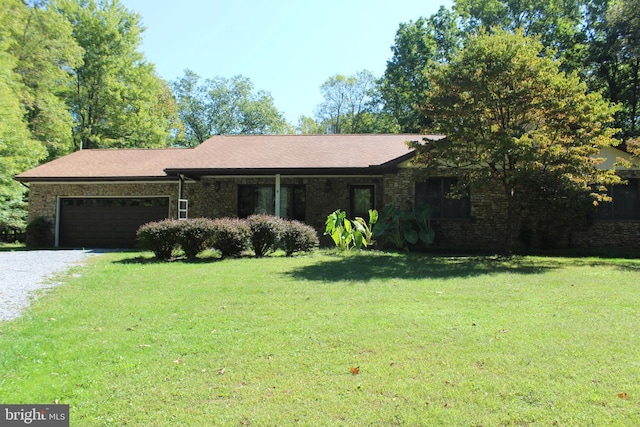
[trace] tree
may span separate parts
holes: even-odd
[[[339,74],[332,76],[320,86],[320,90],[324,99],[317,109],[318,121],[327,125],[331,133],[363,133],[366,114],[372,112],[372,103],[376,86],[376,80],[372,73],[366,70],[362,70],[351,76],[346,76]]]
[[[14,42],[9,50],[17,60],[14,70],[22,83],[21,101],[25,109],[25,118],[32,136],[47,148],[49,160],[71,152],[73,148],[72,137],[73,119],[65,103],[71,83],[71,74],[69,70],[82,64],[82,51],[74,39],[72,33],[72,28],[68,21],[54,10],[45,8],[35,4],[30,7],[19,1],[11,1],[10,8],[14,25],[10,26]]]
[[[67,100],[75,121],[74,137],[76,148],[115,147],[152,147],[165,146],[171,143],[172,127],[176,125],[176,108],[172,97],[168,96],[167,84],[155,74],[155,67],[147,62],[139,51],[143,29],[139,15],[128,10],[117,0],[59,0],[51,4],[66,17],[73,27],[74,37],[84,51],[82,65],[74,68],[74,90]]]
[[[298,120],[298,125],[296,128],[296,132],[302,134],[322,134],[326,133],[326,129],[322,123],[317,121],[313,118],[308,116],[302,115]]]
[[[430,87],[429,75],[438,63],[446,63],[461,45],[464,38],[463,34],[457,27],[457,16],[454,12],[441,7],[437,13],[429,18],[419,18],[415,22],[401,23],[395,37],[395,42],[392,48],[393,56],[387,63],[385,73],[380,82],[379,91],[384,111],[394,117],[401,131],[405,133],[417,133],[423,131],[431,125],[430,119],[422,114],[419,107],[425,105]]]
[[[218,134],[274,134],[287,132],[289,129],[282,113],[278,111],[270,94],[264,91],[255,91],[252,82],[247,78],[240,76],[236,76],[230,79],[219,77],[203,80],[194,72],[186,69],[184,76],[172,83],[173,92],[177,100],[179,111],[179,115],[185,127],[185,132],[179,143],[185,146],[195,146],[203,142],[211,136]]]
[[[600,92],[612,102],[619,103],[622,107],[615,117],[615,127],[620,128],[619,138],[624,140],[639,134],[638,130],[640,89],[640,65],[637,46],[633,39],[638,37],[637,27],[629,26],[628,23],[637,22],[640,11],[637,0],[634,8],[632,0],[623,0],[616,2],[609,0],[587,0],[586,5],[584,37],[587,48],[582,72],[586,77],[591,90]]]
[[[512,32],[521,28],[526,36],[539,36],[544,46],[562,52],[571,49],[575,43],[574,36],[579,32],[582,16],[581,8],[582,0],[455,0],[454,8],[460,15],[462,19],[462,26],[466,32],[475,33],[482,29],[487,30],[498,28]]]
[[[632,137],[640,134],[638,127],[640,119],[640,0],[621,0],[613,3],[607,14],[607,20],[610,27],[618,36],[620,49],[618,51],[619,60],[622,65],[621,70],[625,79],[621,85],[621,97],[624,104],[624,114],[622,118],[622,125],[626,128],[625,137]]]
[[[598,170],[595,158],[601,148],[618,144],[613,137],[615,130],[608,127],[615,109],[597,93],[589,93],[576,74],[566,74],[560,71],[558,62],[540,53],[545,49],[539,39],[525,37],[520,29],[513,34],[495,28],[492,35],[482,32],[469,40],[465,49],[448,64],[437,67],[432,77],[433,91],[424,110],[425,115],[432,117],[438,131],[448,136],[444,140],[411,144],[418,152],[416,161],[436,168],[452,168],[460,173],[471,188],[490,185],[500,189],[506,200],[505,245],[512,248],[516,203],[522,209],[527,199],[548,200],[547,209],[557,200],[587,201],[592,204],[605,198],[603,185],[617,183],[621,181],[612,170]]]
[[[30,77],[26,64],[31,63],[26,56],[31,53],[26,42],[32,34],[27,28],[29,12],[25,4],[14,0],[0,0],[0,227],[23,227],[26,216],[24,197],[25,189],[17,182],[13,180],[13,176],[37,164],[46,157],[47,152],[42,142],[37,139],[34,131],[43,127],[29,121],[28,108],[34,105],[33,100],[40,99],[47,94],[36,93],[28,84],[34,82]],[[45,62],[43,73],[43,85],[47,85],[47,65]],[[39,51],[45,55],[54,53]],[[55,43],[53,34],[50,43]]]

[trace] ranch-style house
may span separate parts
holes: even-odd
[[[499,248],[505,241],[505,201],[495,189],[473,192],[463,197],[451,198],[448,193],[457,180],[453,174],[430,174],[412,163],[413,153],[405,142],[440,139],[442,135],[331,135],[263,135],[215,136],[194,148],[138,149],[95,149],[78,151],[20,174],[15,178],[29,187],[28,221],[42,217],[52,225],[49,245],[57,247],[128,248],[136,246],[136,231],[141,224],[166,218],[225,217],[245,217],[255,213],[267,213],[308,223],[322,233],[327,215],[337,209],[345,210],[349,217],[364,216],[371,207],[380,210],[391,204],[401,209],[411,209],[419,204],[428,203],[433,209],[431,223],[436,232],[435,246],[446,248],[484,249]],[[584,228],[557,238],[559,246],[640,248],[640,167],[619,170],[629,183],[611,188],[613,202],[602,204]],[[549,236],[536,236],[536,222],[522,217],[520,223],[527,224],[528,240],[519,239],[518,244],[533,247],[542,245]],[[601,167],[612,167],[615,157],[630,157],[625,152],[611,147],[602,155],[608,159]]]

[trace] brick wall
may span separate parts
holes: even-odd
[[[337,209],[345,210],[350,218],[349,206],[350,185],[359,184],[375,185],[376,207],[380,210],[390,203],[403,210],[414,208],[415,182],[426,179],[424,172],[414,168],[399,169],[398,174],[388,174],[381,177],[281,177],[281,185],[304,185],[306,189],[306,203],[305,222],[313,226],[321,237],[327,215]],[[485,249],[502,248],[505,241],[506,198],[497,191],[485,188],[471,193],[471,215],[469,219],[431,221],[436,233],[435,246],[446,248]],[[54,223],[56,216],[57,197],[115,197],[138,196],[170,196],[170,217],[177,217],[178,183],[165,183],[51,184],[31,183],[29,195],[29,221],[41,216]],[[608,246],[640,248],[640,221],[593,221],[581,230],[549,236],[540,236],[537,229],[540,219],[534,220],[525,212],[515,212],[518,216],[514,229],[514,242],[517,248],[545,246],[544,239],[555,238],[554,244],[559,247],[604,247]],[[274,185],[275,177],[245,177],[211,178],[205,177],[198,181],[185,182],[184,195],[189,201],[189,217],[236,217],[238,208],[238,184]],[[530,234],[528,241],[517,239],[524,225]],[[323,243],[328,244],[328,238],[323,238]]]
[[[39,217],[43,217],[52,224],[55,224],[57,213],[57,203],[58,197],[117,197],[140,196],[168,196],[170,200],[170,216],[177,217],[178,182],[173,183],[112,183],[102,184],[94,183],[70,184],[30,183],[29,190],[28,222]],[[49,243],[52,247],[54,243],[53,230]]]
[[[291,177],[281,176],[281,185],[304,185],[306,190],[306,203],[305,222],[315,228],[321,237],[324,231],[325,223],[328,214],[338,209],[349,211],[350,185],[359,184],[370,184],[375,186],[376,205],[380,210],[383,205],[382,181],[380,177],[320,177],[316,178],[306,177]],[[211,178],[205,177],[199,181],[187,183],[185,187],[185,196],[189,201],[189,217],[234,217],[238,215],[238,185],[275,185],[275,177],[233,177]]]

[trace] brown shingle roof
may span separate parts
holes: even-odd
[[[132,179],[158,179],[167,177],[167,173],[174,174],[191,171],[225,173],[239,173],[243,171],[276,170],[331,170],[362,169],[381,166],[410,156],[411,152],[405,142],[411,140],[421,140],[426,135],[260,135],[214,136],[197,147],[190,149],[155,149],[83,150],[53,161],[18,175],[16,179],[23,181],[52,180],[111,179],[115,180]],[[433,140],[443,136],[428,136]]]
[[[16,176],[18,181],[59,180],[114,180],[156,178],[166,178],[165,167],[176,159],[193,151],[189,149],[85,149],[44,164]]]

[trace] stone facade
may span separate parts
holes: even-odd
[[[58,212],[58,198],[63,197],[127,197],[150,196],[165,196],[170,198],[169,212],[172,217],[177,217],[177,201],[179,197],[178,181],[166,183],[89,183],[30,183],[29,190],[28,223],[41,216],[51,224],[56,224]],[[48,245],[53,246],[55,241],[55,237],[52,230]]]
[[[382,178],[377,176],[367,177],[293,177],[281,176],[281,186],[292,185],[304,185],[306,192],[305,215],[304,222],[314,227],[321,237],[324,231],[325,223],[327,216],[337,209],[345,210],[350,217],[350,185],[374,185],[375,189],[376,208],[381,209],[384,204],[383,189],[381,184]],[[223,217],[234,217],[238,215],[238,185],[275,185],[275,176],[267,177],[204,177],[200,181],[188,182],[185,186],[185,196],[189,201],[189,216],[214,218]]]
[[[320,237],[324,231],[324,225],[327,215],[337,209],[345,210],[350,218],[350,185],[372,185],[375,189],[375,206],[379,211],[391,203],[402,210],[414,209],[415,183],[426,180],[424,172],[416,168],[400,168],[397,173],[382,176],[302,177],[281,176],[281,185],[303,185],[306,191],[305,222],[317,229]],[[496,249],[504,246],[506,231],[506,198],[495,190],[485,189],[471,193],[471,214],[469,218],[431,221],[436,234],[435,246],[442,248],[481,249]],[[179,182],[85,183],[31,183],[29,195],[29,221],[42,216],[53,224],[57,220],[58,197],[136,197],[165,196],[170,198],[170,217],[177,218],[177,200],[179,196]],[[247,184],[262,185],[275,185],[275,176],[255,177],[204,177],[196,181],[185,181],[182,194],[189,202],[189,217],[234,217],[238,215],[238,186]],[[590,221],[581,229],[546,237],[555,239],[554,244],[559,247],[602,247],[611,246],[629,248],[640,248],[640,221]],[[544,237],[537,231],[536,224],[525,212],[520,212],[513,231],[515,247],[534,248],[544,246]],[[523,236],[523,225],[527,225],[530,236]],[[325,237],[323,243],[330,243]]]

